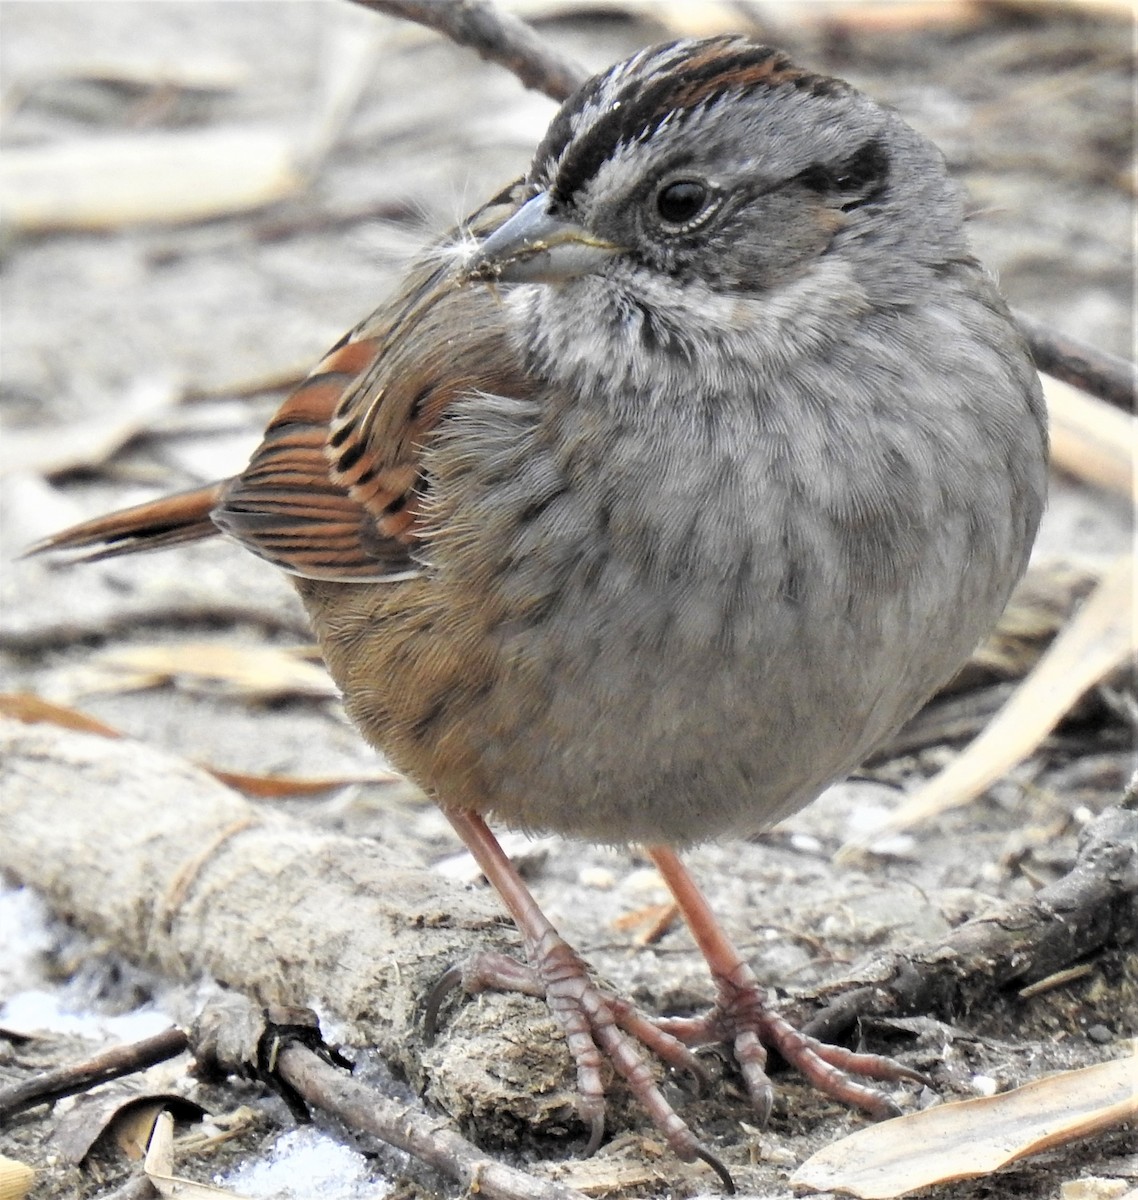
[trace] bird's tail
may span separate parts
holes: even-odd
[[[221,533],[211,516],[231,481],[223,480],[203,487],[169,496],[102,516],[53,534],[30,547],[25,554],[32,555],[48,551],[83,551],[79,558],[85,561],[93,561],[143,551],[162,549],[207,538]]]

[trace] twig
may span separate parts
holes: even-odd
[[[141,1175],[131,1179],[115,1190],[102,1196],[100,1200],[154,1200],[161,1195],[148,1176]]]
[[[0,650],[24,654],[38,653],[92,639],[112,638],[120,634],[154,626],[190,627],[199,625],[216,626],[243,624],[255,626],[270,634],[289,634],[311,640],[312,630],[302,613],[283,608],[270,600],[262,603],[253,598],[230,603],[205,597],[180,599],[147,599],[144,595],[137,603],[128,601],[113,612],[101,607],[87,614],[67,615],[60,618],[49,616],[42,623],[34,624],[34,615],[24,627],[9,625],[0,628]]]
[[[1111,943],[1125,944],[1133,940],[1138,904],[1138,812],[1113,807],[1104,811],[1086,830],[1075,865],[1069,873],[1038,892],[1031,900],[1002,906],[995,911],[969,921],[940,940],[881,957],[854,976],[827,986],[821,994],[838,995],[809,1021],[802,1031],[823,1040],[838,1041],[861,1016],[897,1017],[933,1011],[947,1017],[972,1007],[994,989],[1034,983]]]
[[[551,47],[530,25],[498,8],[491,0],[352,0],[366,8],[430,27],[458,44],[471,46],[485,60],[496,62],[515,74],[523,85],[561,102],[586,80],[586,70]],[[1018,310],[1013,315],[1025,335],[1037,369],[1131,412],[1138,408],[1138,367],[1126,360],[1078,341]]]
[[[552,1181],[544,1180],[494,1161],[440,1120],[403,1103],[395,1102],[331,1065],[306,1046],[293,1042],[281,1048],[276,1069],[285,1082],[310,1105],[333,1113],[351,1129],[370,1133],[457,1180],[464,1189],[492,1200],[583,1200],[581,1193]]]
[[[317,1016],[311,1009],[276,1005],[262,1007],[240,992],[222,991],[210,999],[195,1021],[190,1039],[200,1072],[260,1079],[280,1094],[298,1121],[307,1120],[310,1106],[332,1113],[352,1131],[369,1133],[453,1178],[471,1193],[480,1193],[492,1200],[584,1200],[575,1190],[497,1163],[448,1126],[447,1120],[430,1116],[417,1105],[401,1103],[351,1077],[351,1062],[323,1041]]]
[[[1138,411],[1138,366],[1124,359],[1070,337],[1018,309],[1012,313],[1028,341],[1037,369],[1130,412]]]
[[[353,0],[358,4],[375,11],[430,27],[457,44],[470,46],[485,60],[500,64],[513,73],[525,87],[541,92],[558,101],[565,100],[589,75],[584,68],[552,47],[529,25],[517,17],[501,10],[489,0]]]
[[[47,1072],[0,1090],[0,1120],[9,1118],[32,1107],[85,1091],[96,1085],[139,1071],[182,1053],[188,1047],[188,1037],[182,1030],[173,1027],[160,1034],[137,1042],[115,1047],[83,1062]]]

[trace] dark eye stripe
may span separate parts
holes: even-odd
[[[851,197],[849,203],[841,206],[845,209],[861,206],[880,193],[888,179],[890,164],[888,152],[879,139],[873,138],[865,142],[843,162],[828,164],[816,162],[798,173],[795,180],[816,193]]]

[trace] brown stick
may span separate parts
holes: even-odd
[[[188,1037],[182,1030],[173,1027],[155,1036],[107,1050],[85,1061],[43,1073],[14,1085],[0,1089],[0,1120],[6,1120],[30,1108],[85,1091],[97,1085],[144,1069],[174,1057],[188,1047]]]
[[[1019,310],[1015,310],[1013,316],[1027,339],[1037,369],[1129,412],[1138,411],[1138,366],[1126,360],[1073,338]]]
[[[211,976],[265,1004],[311,1003],[345,1023],[353,1043],[372,1045],[428,1099],[460,1122],[476,1120],[488,1138],[511,1139],[522,1128],[563,1128],[576,1118],[564,1045],[551,1039],[546,1008],[531,997],[490,995],[446,1015],[429,1055],[422,1040],[421,1001],[446,969],[479,949],[509,953],[518,937],[502,924],[501,908],[485,889],[470,891],[415,863],[413,847],[328,834],[259,809],[188,763],[133,743],[0,718],[0,867],[34,888],[86,930],[110,938],[120,952],[175,977]]]
[[[486,0],[353,0],[357,4],[381,13],[414,22],[431,28],[458,44],[471,47],[485,60],[500,64],[517,76],[526,88],[539,91],[558,101],[563,100],[580,86],[589,73],[584,68],[549,45],[530,25]]]
[[[313,1106],[332,1113],[353,1130],[370,1133],[456,1180],[467,1191],[495,1200],[584,1200],[579,1192],[551,1181],[543,1180],[493,1160],[452,1129],[442,1119],[431,1117],[416,1106],[393,1101],[321,1059],[313,1050],[294,1042],[282,1047],[277,1062],[277,1072],[296,1093]]]
[[[1104,811],[1085,831],[1077,860],[1072,870],[1025,902],[1009,904],[965,923],[939,941],[883,955],[857,973],[820,989],[820,994],[835,997],[803,1027],[803,1032],[824,1040],[839,1040],[861,1016],[900,1016],[933,1012],[949,1018],[978,1004],[994,990],[1038,981],[1110,944],[1132,944],[1138,924],[1138,812],[1113,807]]]

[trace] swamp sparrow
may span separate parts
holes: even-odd
[[[340,342],[283,405],[240,477],[92,521],[39,546],[124,554],[225,533],[292,574],[351,716],[367,738],[436,799],[503,898],[524,938],[529,966],[483,955],[451,976],[468,987],[507,986],[543,994],[565,1029],[594,1149],[603,1133],[602,1056],[626,1079],[682,1159],[705,1158],[731,1182],[654,1085],[641,1046],[674,1065],[696,1066],[689,1045],[726,1037],[761,1116],[770,1109],[765,1047],[773,1047],[823,1091],[881,1117],[896,1110],[888,1097],[855,1076],[896,1081],[907,1074],[897,1063],[808,1040],[770,1009],[749,968],[722,932],[672,847],[771,825],[857,765],[948,679],[996,620],[1025,566],[1044,501],[1047,439],[1038,377],[990,275],[969,254],[959,198],[937,149],[900,119],[842,82],[796,68],[782,54],[738,37],[720,37],[648,48],[583,84],[554,117],[528,172],[422,257],[396,294]],[[539,910],[482,817],[607,842],[642,841],[676,898],[715,977],[719,1001],[706,1018],[656,1022],[600,987]]]

